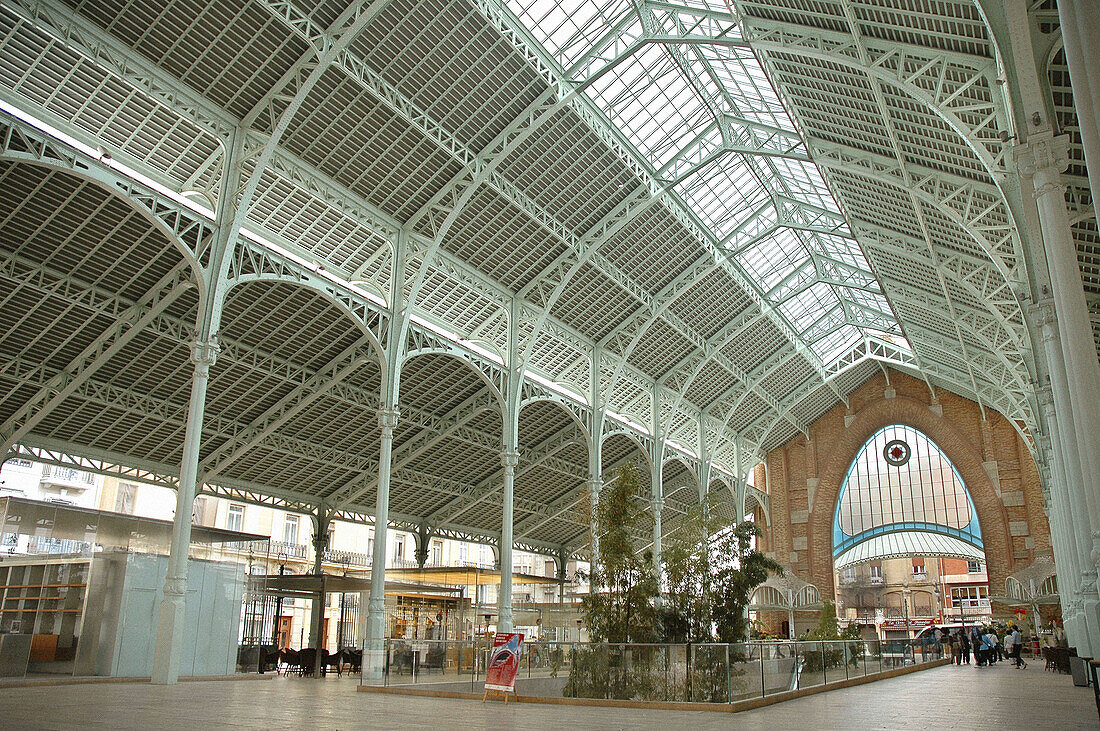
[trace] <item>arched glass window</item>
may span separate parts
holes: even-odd
[[[841,487],[833,526],[834,558],[846,554],[846,564],[889,555],[968,555],[983,546],[975,508],[961,477],[945,454],[922,433],[908,426],[891,425],[875,433],[858,452]],[[958,540],[970,547],[959,547]]]

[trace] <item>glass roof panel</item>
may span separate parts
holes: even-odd
[[[822,361],[828,363],[833,361],[848,351],[864,337],[858,328],[851,325],[844,325],[818,340],[810,345],[811,349],[815,352]]]
[[[819,282],[780,304],[780,308],[797,331],[801,333],[808,328],[823,315],[839,303],[837,296],[830,286]]]
[[[720,120],[732,120],[725,125],[739,144],[763,139],[755,124],[798,132],[752,49],[724,43],[653,43],[635,51],[590,85],[585,93],[660,178],[679,180],[672,193],[675,202],[689,209],[717,240],[721,242],[769,198],[784,197],[838,214],[840,210],[814,163],[792,158],[729,153],[702,168],[691,165],[725,143],[715,124]],[[508,7],[566,71],[576,64],[579,76],[593,72],[633,45],[645,34],[632,0],[505,0]],[[791,291],[807,282],[805,274],[783,281],[816,251],[856,270],[870,273],[869,265],[855,242],[844,237],[782,229],[734,257],[749,279],[777,299],[778,309],[796,332],[803,332],[835,307],[840,298],[855,300],[852,288],[821,283],[792,295]],[[647,4],[645,27],[666,35],[708,35],[739,39],[742,33],[724,0],[686,0],[675,5]],[[813,348],[815,354],[833,353],[858,338],[859,328],[840,330],[830,321],[825,341]],[[879,296],[860,296],[859,302],[892,317],[888,303]],[[863,286],[870,280],[856,271],[829,277]],[[754,235],[749,230],[732,238],[728,251],[738,251],[740,239]],[[694,16],[690,8],[706,9],[723,15]],[[792,152],[805,155],[804,145]]]
[[[536,36],[543,47],[557,57],[563,68],[568,68],[606,34],[609,29],[625,15],[634,15],[631,0],[569,0],[563,3],[541,0],[508,0],[508,6],[527,28],[536,32]]]
[[[765,291],[770,290],[797,266],[809,257],[802,244],[790,229],[781,229],[775,233],[760,240],[738,257],[743,266],[751,273]]]
[[[723,239],[768,199],[768,192],[758,184],[751,171],[740,156],[727,155],[678,185],[677,190],[681,197],[691,205],[718,236]]]

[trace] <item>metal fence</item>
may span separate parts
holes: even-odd
[[[944,647],[918,645],[904,640],[888,641],[843,640],[839,641],[776,641],[723,644],[616,644],[549,642],[524,642],[517,679],[517,694],[527,696],[728,703],[799,689],[831,684],[900,667],[928,662],[944,657]],[[481,691],[492,642],[488,640],[444,641],[385,640],[383,656],[372,674],[365,656],[363,683],[384,686],[436,685],[439,690]]]

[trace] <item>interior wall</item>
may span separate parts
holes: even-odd
[[[991,595],[1003,593],[1007,575],[1030,564],[1038,554],[1050,554],[1050,530],[1043,508],[1042,490],[1037,467],[1025,443],[1011,423],[999,413],[987,408],[984,421],[978,403],[938,388],[934,397],[923,381],[893,370],[873,377],[849,396],[849,406],[840,403],[809,427],[810,436],[801,435],[769,453],[756,475],[758,487],[766,470],[771,522],[759,526],[767,533],[760,546],[795,574],[816,585],[823,597],[835,596],[832,553],[832,523],[840,487],[857,452],[876,430],[891,424],[906,424],[924,433],[943,450],[958,470],[976,506],[985,547]]]

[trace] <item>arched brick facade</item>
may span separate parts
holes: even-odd
[[[878,429],[894,423],[908,425],[920,431],[940,447],[956,467],[975,503],[985,546],[991,594],[1002,594],[1006,577],[1050,549],[1049,528],[1042,507],[1042,491],[1036,466],[1023,439],[1002,415],[987,408],[985,421],[977,403],[939,389],[935,401],[924,382],[891,370],[889,377],[879,375],[860,386],[849,398],[850,408],[840,403],[810,426],[810,438],[801,435],[767,455],[767,488],[770,494],[771,526],[761,526],[769,533],[761,545],[796,574],[817,586],[824,598],[833,596],[832,522],[841,484],[856,453]]]

